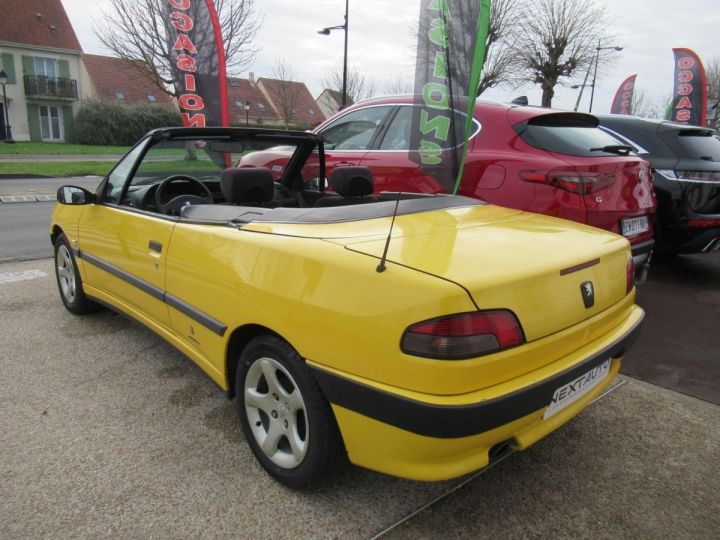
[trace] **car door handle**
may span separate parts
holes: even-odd
[[[150,250],[151,251],[161,255],[162,252],[162,247],[163,249],[162,243],[156,241],[150,240],[148,246]]]

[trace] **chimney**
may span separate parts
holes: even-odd
[[[255,86],[255,79],[254,74],[253,72],[249,72],[249,83],[253,86]]]

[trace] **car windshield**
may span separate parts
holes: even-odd
[[[700,132],[692,130],[683,130],[678,132],[678,141],[686,155],[682,156],[687,158],[700,159],[708,161],[720,162],[720,141],[708,132]]]
[[[223,170],[236,164],[241,167],[243,162],[251,162],[253,153],[262,152],[278,146],[278,141],[254,137],[227,137],[185,138],[162,139],[148,149],[134,174],[132,185],[145,185],[154,183],[171,175],[191,175],[204,180],[218,180]],[[298,145],[291,145],[284,141],[283,149],[287,159],[294,154]]]
[[[615,147],[628,145],[626,141],[616,137],[612,134],[596,127],[590,126],[534,125],[530,123],[521,135],[524,141],[534,147],[545,150],[574,156],[593,157],[616,155],[616,153],[609,150]],[[605,148],[609,151],[599,150]]]

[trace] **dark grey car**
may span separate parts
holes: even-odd
[[[651,162],[657,200],[656,251],[669,253],[691,253],[720,251],[720,143],[714,130],[662,121],[619,115],[599,116],[602,127],[623,137]]]

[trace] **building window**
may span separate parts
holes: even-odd
[[[147,97],[148,101],[152,103],[157,102],[157,97],[153,94],[147,94]]]
[[[308,112],[310,116],[315,116],[315,114],[316,114],[314,109],[308,109]]]
[[[126,98],[124,92],[120,91],[116,91],[115,93],[116,97],[119,101],[124,101]]]
[[[35,75],[40,76],[44,76],[53,79],[57,77],[56,62],[54,59],[39,57],[34,57],[34,65]]]
[[[44,141],[59,141],[63,139],[62,132],[62,121],[59,107],[53,106],[46,106],[42,105],[39,106],[41,129],[41,136]]]
[[[258,102],[257,105],[258,108],[262,110],[266,109],[265,108],[265,104],[262,102]]]

